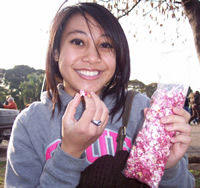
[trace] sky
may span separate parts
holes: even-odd
[[[174,19],[162,21],[162,16],[158,16],[159,21],[165,26],[161,27],[157,26],[148,16],[144,18],[141,13],[136,15],[136,11],[127,16],[119,20],[126,34],[130,46],[131,62],[131,79],[137,79],[147,84],[154,82],[160,82],[165,81],[169,83],[175,80],[181,82],[186,83],[191,86],[195,90],[200,90],[200,64],[198,62],[191,29],[187,19],[183,22],[178,22]],[[36,69],[45,69],[45,61],[48,37],[48,31],[50,27],[50,24],[58,8],[62,4],[63,0],[37,0],[33,1],[23,0],[8,0],[4,1],[0,1],[0,21],[1,25],[0,36],[0,68],[10,69],[17,65],[27,65]],[[177,26],[179,29],[179,33],[181,33],[181,37],[177,39],[176,32]],[[149,24],[152,29],[152,33],[149,35]],[[76,0],[71,0],[67,3],[70,4]],[[171,46],[172,42],[174,42],[175,46]],[[132,37],[136,33],[136,38]]]

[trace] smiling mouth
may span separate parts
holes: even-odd
[[[81,70],[77,70],[78,73],[83,76],[92,77],[98,76],[100,73],[99,71],[91,71]]]

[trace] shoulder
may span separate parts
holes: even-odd
[[[134,96],[132,103],[129,119],[128,126],[128,130],[127,132],[130,137],[131,137],[134,141],[136,137],[138,133],[138,132],[141,128],[144,121],[144,109],[150,107],[150,99],[145,95],[140,93],[136,93]]]
[[[131,115],[130,119],[136,122],[138,122],[138,123],[143,121],[144,117],[144,110],[145,108],[149,108],[150,106],[150,100],[147,96],[143,94],[137,93],[134,97],[132,104],[131,111]]]
[[[28,107],[21,111],[17,118],[19,121],[25,125],[34,124],[32,123],[36,122],[38,123],[44,119],[50,119],[51,115],[51,107],[49,105],[42,103],[44,102],[36,101],[38,102],[34,102]]]
[[[150,98],[145,95],[140,93],[136,93],[134,97],[132,106],[141,107],[149,107],[150,105]]]

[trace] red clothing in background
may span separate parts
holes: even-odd
[[[17,109],[17,106],[15,102],[11,102],[7,105],[3,105],[4,108],[9,109]]]

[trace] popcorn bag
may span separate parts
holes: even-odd
[[[143,126],[136,139],[135,144],[132,148],[129,156],[125,168],[122,173],[128,178],[133,178],[138,180],[147,184],[152,188],[157,188],[162,177],[164,173],[165,165],[170,154],[170,147],[171,145],[170,140],[175,134],[175,132],[169,132],[165,130],[165,125],[160,122],[160,119],[164,116],[173,114],[173,107],[177,106],[183,108],[184,104],[188,88],[188,87],[182,84],[159,84],[157,89],[152,96],[152,100],[150,109],[147,113]]]

